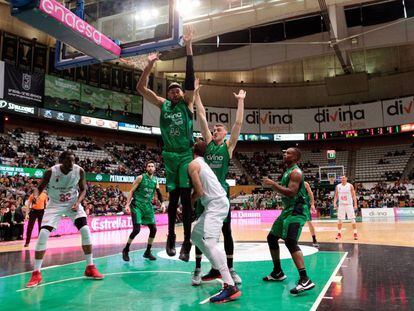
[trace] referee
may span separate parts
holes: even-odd
[[[29,247],[32,232],[36,219],[38,222],[38,230],[40,233],[41,224],[48,198],[46,190],[44,190],[38,197],[35,201],[33,193],[29,196],[28,201],[28,205],[30,210],[29,215],[29,220],[26,235],[26,242],[24,246],[25,247]]]

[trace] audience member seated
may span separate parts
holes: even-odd
[[[10,202],[12,203],[9,203],[9,210],[4,216],[4,221],[9,224],[9,226],[6,231],[5,238],[6,241],[15,240],[23,240],[24,217],[24,216],[21,209],[16,209],[16,205],[14,202]]]

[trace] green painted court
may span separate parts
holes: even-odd
[[[235,268],[243,280],[242,296],[236,301],[220,305],[212,305],[207,300],[220,289],[221,283],[217,281],[205,283],[198,287],[191,286],[191,272],[194,267],[194,262],[187,263],[158,257],[156,262],[147,261],[142,258],[143,250],[130,252],[131,262],[125,263],[119,254],[95,259],[95,265],[106,275],[103,281],[90,280],[83,277],[84,261],[42,269],[43,283],[37,288],[26,289],[25,285],[31,274],[26,273],[0,278],[0,298],[2,310],[56,310],[60,309],[83,310],[91,309],[128,310],[210,310],[230,308],[244,310],[310,310],[316,308],[346,255],[340,252],[319,252],[305,257],[305,263],[310,277],[316,285],[315,289],[296,297],[290,295],[289,290],[294,287],[298,277],[297,271],[291,259],[282,259],[282,266],[288,277],[283,283],[264,283],[261,278],[272,270],[272,261],[235,262]],[[203,272],[207,272],[210,268],[209,264],[203,262]],[[154,248],[154,253],[161,251]]]

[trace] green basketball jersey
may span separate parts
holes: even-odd
[[[164,145],[164,150],[172,152],[182,152],[187,150],[193,146],[193,114],[189,109],[186,102],[182,98],[175,106],[168,99],[164,102],[161,108],[160,121],[160,125],[161,133]]]
[[[300,206],[303,206],[303,213],[308,216],[309,210],[308,202],[306,201],[307,193],[304,183],[304,177],[302,172],[302,180],[298,191],[294,198],[290,198],[288,197],[282,196],[282,203],[284,208],[284,212],[288,212],[301,211]],[[281,185],[284,187],[288,187],[290,180],[290,176],[293,170],[297,169],[297,170],[301,171],[297,165],[293,165],[293,166],[287,169],[284,174],[281,181]]]
[[[221,145],[218,145],[212,140],[207,147],[206,153],[204,157],[206,162],[214,172],[224,189],[228,190],[226,189],[229,187],[226,181],[226,178],[229,170],[230,156],[227,145],[225,140]]]
[[[147,174],[146,173],[142,175],[142,179],[139,185],[133,194],[133,204],[151,204],[153,199],[157,184],[157,179],[154,175],[152,178]]]

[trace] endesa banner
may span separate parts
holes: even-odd
[[[414,96],[394,100],[380,101],[362,104],[352,105],[323,107],[306,109],[245,109],[242,129],[242,133],[263,134],[289,134],[323,132],[332,132],[370,128],[375,128],[394,125],[399,125],[412,123],[414,119]],[[236,109],[223,108],[217,107],[205,107],[207,120],[211,129],[215,123],[225,124],[230,130],[236,119]],[[159,126],[159,109],[153,105],[144,103],[143,124],[147,126]],[[195,112],[194,123],[194,129],[199,132],[200,126],[198,118]]]

